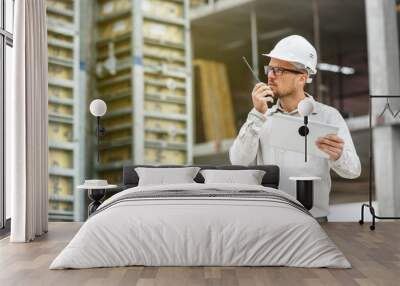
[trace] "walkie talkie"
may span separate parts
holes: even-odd
[[[242,58],[245,63],[251,72],[253,76],[257,83],[260,83],[261,81],[257,75],[253,70],[249,64],[246,58],[246,57],[243,56]],[[270,95],[265,96],[267,97],[271,97],[273,100],[273,102],[267,102],[267,104],[268,108],[271,108],[274,104],[275,106],[276,101],[274,97]]]

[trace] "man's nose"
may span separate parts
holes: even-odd
[[[275,76],[273,72],[269,72],[267,76],[268,81],[275,80]]]

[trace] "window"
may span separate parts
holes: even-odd
[[[5,4],[4,8],[5,12],[5,26],[4,26],[6,31],[12,34],[13,32],[14,8],[14,0],[5,0]]]
[[[13,32],[14,10],[14,0],[0,0],[0,229],[4,230],[6,226],[9,227],[9,219],[11,215],[10,208],[10,194],[6,192],[5,185],[5,163],[4,159],[5,151],[5,107],[5,98],[11,91],[10,80],[11,82],[11,70],[13,65],[12,60]]]

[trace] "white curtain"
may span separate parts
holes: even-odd
[[[11,189],[11,233],[10,242],[26,242],[30,241],[46,232],[48,228],[48,180],[47,105],[47,42],[46,9],[45,0],[19,0],[15,2],[14,35],[14,46],[13,50],[14,62],[12,81],[13,91],[6,100],[6,187]]]

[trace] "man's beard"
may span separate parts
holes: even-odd
[[[277,85],[273,85],[275,86],[275,90],[272,90],[274,94],[274,97],[278,99],[281,98],[281,99],[283,98],[290,97],[293,93],[297,92],[296,91],[294,86],[288,86],[284,89],[286,90],[280,90]]]
[[[294,92],[283,92],[277,91],[274,93],[274,97],[275,95],[276,97],[281,99],[282,98],[288,97]]]

